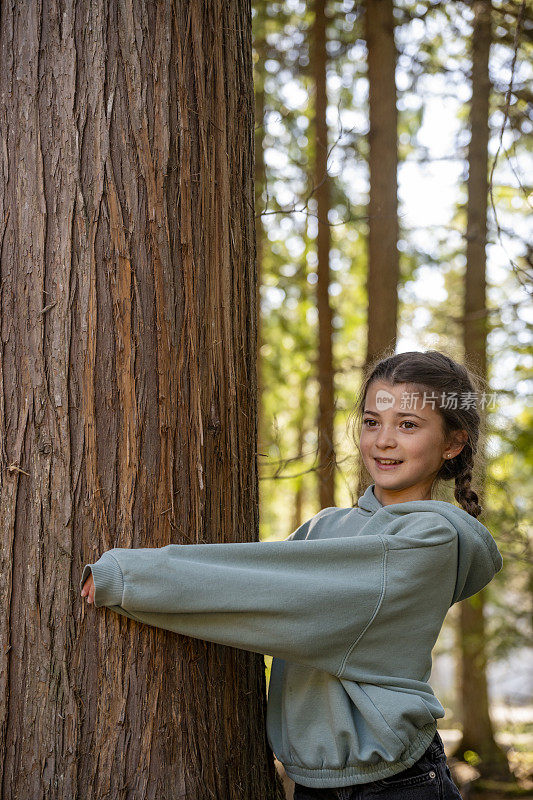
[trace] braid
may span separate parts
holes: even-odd
[[[479,498],[475,491],[471,488],[472,472],[471,467],[467,466],[462,472],[455,477],[455,487],[454,496],[457,501],[468,513],[476,518],[480,515],[483,510],[479,502]]]
[[[455,484],[454,497],[463,509],[476,518],[481,514],[483,509],[479,502],[479,498],[477,494],[471,487],[473,465],[474,461],[474,448],[469,440],[458,455],[443,464],[440,475],[444,480],[449,479],[455,479]]]

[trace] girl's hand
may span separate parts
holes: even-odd
[[[81,593],[82,598],[87,595],[87,601],[90,605],[90,603],[94,603],[94,598],[95,590],[94,581],[91,573],[84,584]]]

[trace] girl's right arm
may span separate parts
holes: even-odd
[[[378,535],[319,540],[216,544],[170,545],[161,548],[113,549],[105,552],[97,562],[86,566],[82,578],[82,587],[91,571],[95,586],[94,598],[96,607],[104,605],[137,621],[201,639],[299,662],[335,673],[341,669],[345,653],[377,611],[383,594],[386,548]]]

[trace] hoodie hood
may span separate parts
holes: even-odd
[[[374,493],[375,484],[371,484],[365,491],[363,495],[359,499],[357,507],[365,512],[369,515],[373,514],[376,511],[383,507],[382,503],[377,498]]]
[[[371,516],[382,509],[386,512],[400,515],[414,511],[433,511],[441,514],[453,525],[458,535],[458,558],[456,584],[452,604],[472,596],[484,588],[503,567],[503,558],[491,533],[482,523],[463,509],[448,502],[432,500],[418,501],[409,501],[384,506],[374,494],[375,484],[371,484],[359,499],[358,508],[366,515]]]

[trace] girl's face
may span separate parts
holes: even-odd
[[[360,449],[363,460],[375,483],[374,492],[379,501],[384,505],[412,500],[431,500],[431,487],[440,468],[447,459],[444,454],[456,455],[460,452],[466,440],[466,431],[456,432],[450,441],[445,440],[442,417],[427,399],[432,394],[438,397],[438,392],[428,393],[424,403],[424,392],[415,390],[411,385],[403,384],[392,385],[383,381],[373,381],[367,390],[360,440]],[[379,464],[383,460],[395,459],[401,463],[390,466]]]

